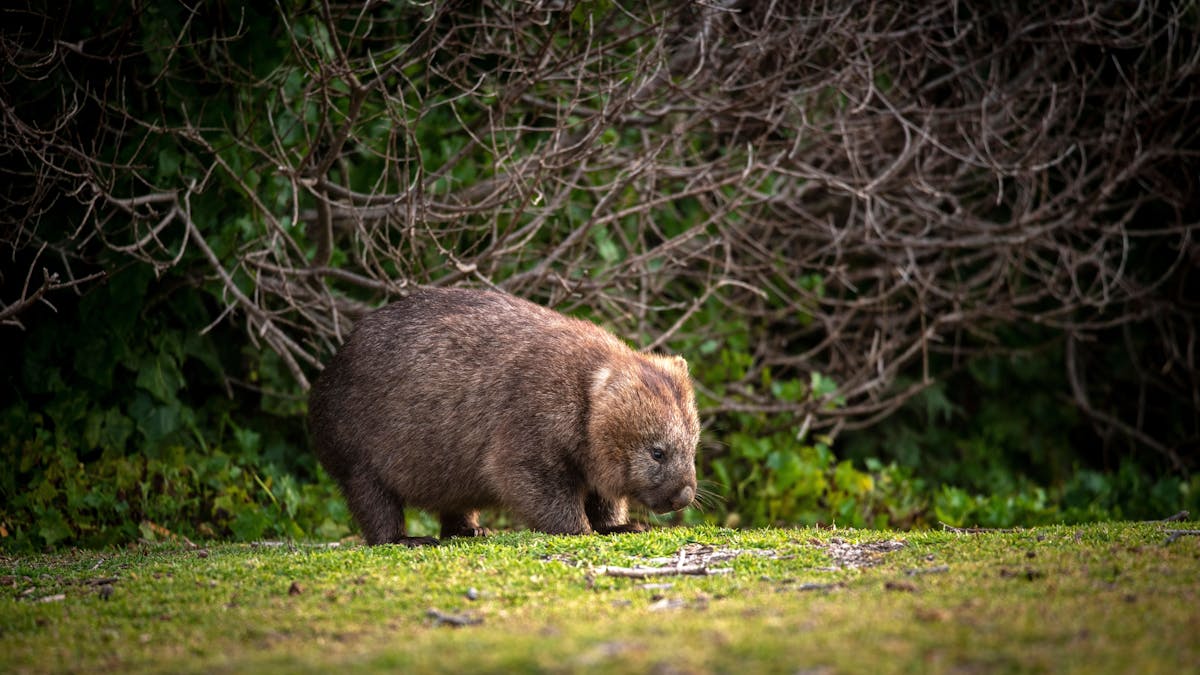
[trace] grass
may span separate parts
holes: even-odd
[[[214,543],[199,551],[165,543],[128,549],[0,558],[0,671],[327,672],[332,670],[426,672],[848,672],[1195,672],[1200,664],[1200,537],[1185,536],[1167,544],[1166,530],[1194,527],[1184,523],[1115,523],[983,533],[684,528],[608,537],[555,537],[526,532],[455,541],[438,548],[278,546]],[[720,548],[773,550],[776,557],[745,554],[711,566],[732,568],[728,574],[637,579],[597,574],[599,565],[631,566],[640,559],[672,556],[692,542]],[[831,553],[852,552],[878,564],[859,568],[837,567]],[[890,540],[906,542],[894,552],[872,553],[855,546]],[[458,627],[429,615],[439,616],[471,623]]]

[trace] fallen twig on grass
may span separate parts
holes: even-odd
[[[646,562],[656,566],[644,566],[638,565],[633,567],[605,566],[595,567],[588,575],[588,579],[593,579],[593,575],[603,575],[630,578],[640,578],[679,575],[693,575],[700,576],[726,574],[733,572],[733,568],[713,567],[714,564],[722,563],[742,555],[752,555],[775,559],[782,558],[776,551],[768,549],[726,549],[698,543],[692,543],[681,547],[673,556],[652,558],[634,558],[639,562]]]
[[[483,619],[479,617],[463,614],[454,614],[446,613],[434,608],[430,608],[426,613],[428,617],[432,618],[436,625],[448,625],[458,627],[469,625],[477,625],[483,623]]]
[[[677,565],[668,567],[636,567],[632,568],[612,566],[605,566],[597,568],[597,573],[609,576],[629,578],[643,578],[659,576],[682,575],[694,575],[703,576],[710,575],[727,574],[733,572],[732,568],[710,568],[704,565]]]
[[[1188,529],[1189,530],[1170,529],[1165,531],[1168,536],[1164,544],[1171,544],[1182,536],[1200,536],[1200,530]]]

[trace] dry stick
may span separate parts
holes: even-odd
[[[608,576],[628,578],[641,578],[678,575],[694,575],[701,576],[727,574],[733,572],[732,568],[710,568],[703,564],[693,565],[682,565],[678,564],[670,567],[652,568],[631,568],[611,566],[605,566],[597,568],[597,572]]]
[[[188,233],[222,280],[227,291],[231,293],[248,313],[260,323],[264,337],[270,342],[282,342],[276,350],[284,361],[292,375],[304,390],[309,390],[310,384],[290,350],[294,349],[301,355],[311,359],[307,354],[276,326],[260,307],[246,296],[236,285],[214,252],[209,246],[187,213],[181,212],[188,229]]]
[[[43,267],[43,283],[30,295],[25,295],[20,299],[0,308],[0,322],[21,325],[15,317],[43,298],[47,292],[63,289],[76,287],[85,283],[104,277],[107,273],[103,271],[94,273],[84,277],[67,282],[58,282],[58,273],[50,273]]]
[[[1165,530],[1168,536],[1164,543],[1165,544],[1170,544],[1177,540],[1182,536],[1200,536],[1200,530],[1173,530]]]
[[[442,625],[448,625],[456,627],[481,624],[484,620],[477,616],[453,614],[444,612],[434,608],[432,608],[426,611],[427,616],[434,620],[435,624]]]

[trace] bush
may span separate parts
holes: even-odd
[[[0,535],[4,546],[22,548],[64,545],[102,546],[170,532],[183,536],[252,539],[264,537],[337,536],[348,533],[348,516],[333,487],[307,451],[294,387],[272,355],[247,349],[223,330],[201,336],[194,327],[207,316],[203,295],[181,288],[164,297],[151,289],[152,272],[138,265],[118,272],[107,284],[93,288],[76,304],[63,304],[59,320],[40,322],[3,354],[8,400],[0,415],[0,461],[7,469],[0,477]],[[230,373],[244,368],[253,382],[238,382]]]
[[[133,522],[244,537],[340,528],[329,485],[306,452],[301,419],[306,388],[361,314],[422,284],[497,287],[603,324],[642,348],[682,352],[693,364],[714,451],[705,460],[741,522],[930,523],[939,513],[965,523],[1134,513],[1142,490],[1156,507],[1188,501],[1200,430],[1200,379],[1194,358],[1200,277],[1194,273],[1199,99],[1192,65],[1200,14],[1151,3],[1133,16],[1092,2],[965,6],[952,0],[817,13],[801,3],[530,3],[231,3],[75,3],[56,13],[33,1],[5,15],[0,127],[0,245],[7,261],[0,291],[4,371],[4,539],[34,545],[113,541],[135,535]]]

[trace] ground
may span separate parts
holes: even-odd
[[[988,672],[1171,673],[1200,672],[1200,541],[1191,522],[1102,524],[984,532],[678,528],[615,536],[556,537],[527,532],[453,541],[435,548],[287,543],[142,544],[119,550],[0,556],[0,672],[93,671],[317,671],[490,672],[735,673]]]

